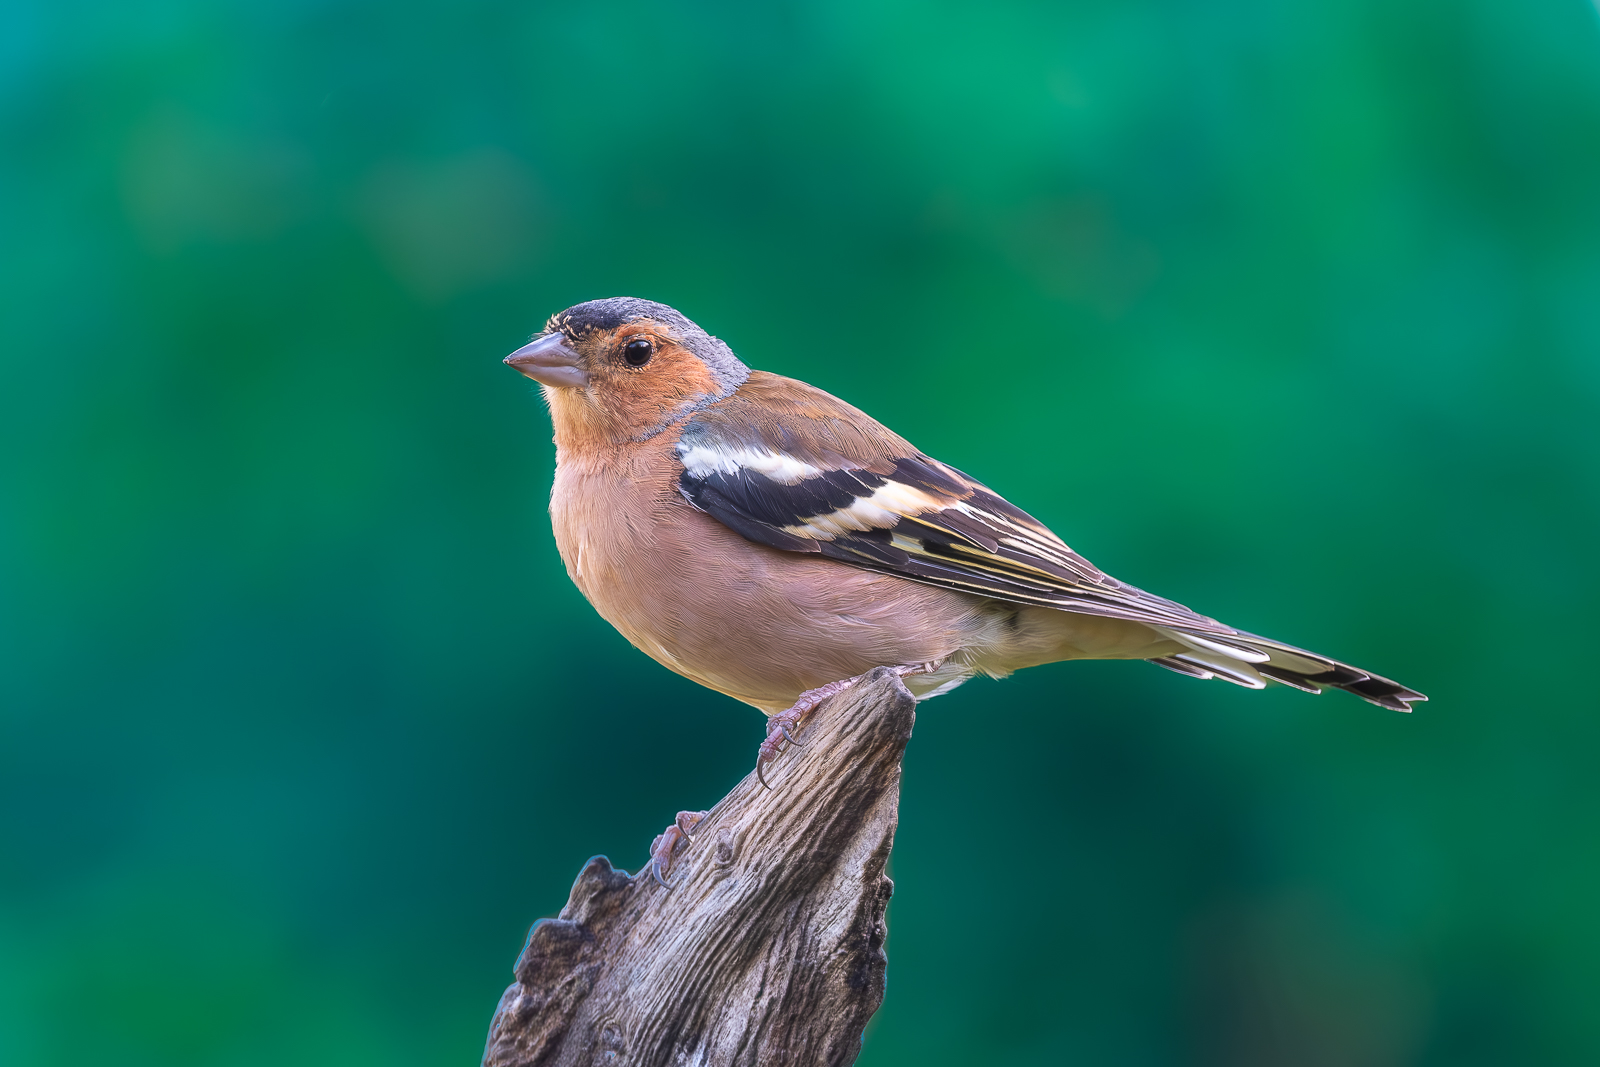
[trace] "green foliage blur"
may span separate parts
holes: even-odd
[[[457,1065],[474,1061],[528,924],[555,911],[591,852],[633,869],[676,810],[708,805],[752,767],[760,716],[659,668],[603,624],[566,580],[544,516],[553,452],[536,388],[499,363],[556,309],[620,293],[671,302],[760,366],[826,387],[1029,508],[1109,572],[1221,618],[1388,674],[1433,696],[1412,716],[1283,689],[1256,693],[1126,663],[1054,664],[924,704],[907,760],[885,1004],[866,1035],[862,1064],[1070,1063],[1122,1067],[1454,1067],[1600,1064],[1600,721],[1594,696],[1600,568],[1600,17],[1584,0],[1078,0],[1061,3],[626,3],[10,0],[0,18],[0,1063],[31,1066]]]

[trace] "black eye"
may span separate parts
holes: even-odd
[[[627,343],[623,349],[623,355],[626,362],[632,367],[641,367],[648,363],[653,356],[655,347],[649,340],[637,339]]]

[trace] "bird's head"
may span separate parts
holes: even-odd
[[[747,379],[750,371],[727,346],[668,305],[630,297],[617,297],[581,303],[553,315],[532,341],[505,358],[504,362],[541,385],[552,415],[558,446],[613,444],[646,439],[705,402],[727,396]]]

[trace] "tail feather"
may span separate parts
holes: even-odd
[[[1253,664],[1268,662],[1271,658],[1269,653],[1238,643],[1226,641],[1209,634],[1203,635],[1185,632],[1180,639],[1188,646],[1197,650],[1217,653],[1227,658]]]
[[[1294,671],[1266,664],[1256,666],[1258,673],[1273,681],[1319,696],[1324,691],[1321,686],[1308,680],[1305,676]]]
[[[1251,689],[1265,688],[1266,681],[1258,671],[1256,665],[1237,661],[1218,653],[1206,652],[1184,652],[1167,658],[1199,668],[1223,680]]]
[[[1183,652],[1149,660],[1158,665],[1192,677],[1206,679],[1214,677],[1253,689],[1280,683],[1314,694],[1328,687],[1342,689],[1376,705],[1395,711],[1410,712],[1412,704],[1429,699],[1425,695],[1388,679],[1301,649],[1238,631],[1223,639],[1209,632],[1199,635],[1175,628],[1163,628],[1160,632],[1186,646]]]
[[[1202,680],[1207,680],[1217,677],[1215,673],[1173,657],[1157,657],[1147,661],[1180,674]]]

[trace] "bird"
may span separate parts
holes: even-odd
[[[806,382],[747,367],[726,344],[668,305],[630,296],[582,302],[559,312],[503,362],[539,384],[553,424],[557,460],[549,507],[556,544],[570,578],[601,616],[642,652],[679,674],[766,713],[769,730],[756,755],[758,778],[793,743],[811,710],[877,667],[892,668],[917,700],[942,695],[978,675],[999,679],[1025,667],[1076,659],[1141,659],[1195,679],[1216,679],[1254,690],[1280,684],[1314,694],[1331,687],[1400,713],[1427,697],[1390,679],[1301,648],[1237,629],[1101,572],[1037,519],[960,470],[929,456],[861,410]],[[695,817],[685,813],[652,847],[651,873],[664,884],[678,843],[692,834]]]

